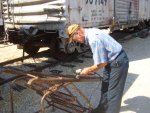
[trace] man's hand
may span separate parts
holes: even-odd
[[[81,69],[77,69],[76,72],[77,76],[76,74],[76,77],[78,80],[81,76],[85,76],[92,75],[95,73],[93,72],[91,72],[89,67],[88,67]]]
[[[80,75],[93,75],[94,73],[90,71],[91,70],[87,67],[88,68],[83,68],[80,73]]]

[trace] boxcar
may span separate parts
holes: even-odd
[[[53,55],[56,51],[73,52],[77,48],[78,48],[77,44],[73,44],[68,46],[67,41],[67,37],[65,29],[69,24],[76,23],[81,25],[85,27],[89,27],[108,28],[112,31],[121,29],[132,28],[138,25],[140,20],[141,21],[146,19],[149,20],[149,15],[143,13],[150,13],[148,5],[150,0],[92,0],[10,0],[2,0],[3,10],[4,16],[4,20],[6,35],[10,42],[21,45],[27,53],[32,55],[36,53],[40,49],[38,48],[46,46],[51,48]],[[142,7],[146,6],[140,5],[142,1],[144,5],[143,1],[148,2],[146,7],[147,12],[143,11]]]

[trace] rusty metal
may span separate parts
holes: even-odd
[[[52,97],[56,97],[61,98],[68,101],[76,101],[75,95],[74,97],[72,94],[68,94],[60,91],[55,92],[52,96]],[[62,86],[65,87],[65,86],[66,85]]]
[[[81,79],[76,79],[75,75],[67,75],[57,74],[59,75],[53,74],[46,74],[35,72],[25,72],[21,70],[20,71],[18,70],[5,69],[4,71],[3,69],[3,72],[8,73],[14,74],[22,76],[25,76],[32,77],[32,79],[35,78],[37,78],[35,82],[34,80],[35,83],[46,81],[44,82],[48,82],[50,81],[54,83],[67,82],[90,82],[95,81],[93,82],[99,81],[99,77],[91,76],[84,76],[79,78]]]
[[[42,113],[44,113],[44,100],[46,97],[47,96],[58,90],[63,84],[62,83],[60,84],[56,84],[48,89],[49,90],[45,92],[41,100],[41,107]]]
[[[80,91],[73,83],[71,84],[74,90],[75,90],[83,97],[87,104],[88,108],[92,108],[92,107],[89,100],[88,99],[83,93],[82,91],[81,93],[81,89]]]
[[[71,91],[65,86],[64,87],[65,91],[74,97],[74,98],[79,105],[83,107],[81,103],[79,102],[81,101],[78,101],[77,97],[75,97]]]
[[[57,107],[59,109],[61,109],[67,112],[72,113],[84,113],[87,109],[88,111],[88,108],[79,106],[80,105],[75,104],[71,102],[69,102],[65,100],[63,100],[59,98],[53,98],[53,104],[50,105]]]
[[[56,96],[55,93],[56,95],[56,91],[52,96],[51,94],[51,101],[47,103],[49,103],[49,105],[57,107],[57,108],[65,111],[69,113],[82,113],[86,111],[87,110],[89,109],[80,104],[78,104],[78,100],[77,97],[76,97],[72,94],[62,94],[65,96],[61,97],[61,95],[59,92]],[[66,99],[67,96],[68,98],[68,95],[70,99]]]
[[[45,109],[51,107],[51,106],[56,108],[60,109],[69,113],[83,113],[91,110],[92,108],[90,102],[86,96],[72,83],[75,82],[93,82],[100,81],[99,77],[83,77],[79,79],[77,79],[76,80],[75,75],[68,75],[56,74],[58,75],[50,74],[48,75],[40,73],[34,72],[24,72],[24,71],[8,69],[7,68],[2,70],[3,73],[9,73],[14,74],[20,76],[20,77],[12,81],[12,85],[15,83],[22,85],[33,90],[42,97],[41,100],[41,112],[44,113]],[[76,95],[75,97],[72,92],[68,87],[69,87],[71,86],[73,87],[72,90],[76,91],[80,97],[82,97],[85,102],[86,102],[86,106],[83,106],[78,99]],[[10,93],[12,113],[14,108],[13,105],[13,90],[9,90],[11,91]],[[45,107],[44,102],[45,100],[47,103],[49,105]],[[64,89],[64,92],[61,92],[60,89]]]

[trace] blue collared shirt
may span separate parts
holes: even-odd
[[[108,63],[114,60],[118,55],[122,49],[122,46],[115,40],[109,35],[106,33],[105,33],[99,29],[95,28],[88,28],[90,29],[85,29],[85,44],[90,46],[91,50],[93,54],[93,56],[94,64],[107,63]]]

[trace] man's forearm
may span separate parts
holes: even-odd
[[[108,64],[106,63],[101,63],[103,64],[93,65],[89,67],[87,67],[88,73],[93,73],[106,66]]]

